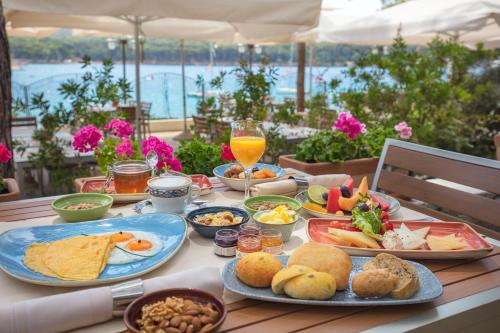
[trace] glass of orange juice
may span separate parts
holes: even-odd
[[[252,169],[264,153],[266,142],[264,133],[262,123],[254,120],[244,120],[231,123],[231,133],[230,144],[231,150],[235,158],[244,169],[245,179],[245,199],[250,198],[250,181]]]

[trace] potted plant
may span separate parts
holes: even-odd
[[[188,141],[182,141],[180,146],[175,153],[176,158],[182,163],[184,173],[189,174],[203,174],[209,177],[213,176],[213,169],[220,165],[234,161],[234,157],[231,152],[230,147],[223,143],[219,145],[216,143],[206,143],[202,138],[195,137]]]
[[[144,160],[150,150],[154,150],[158,156],[157,171],[160,172],[167,170],[182,171],[182,167],[181,163],[174,155],[174,150],[169,144],[155,136],[151,136],[139,142],[132,139],[133,129],[129,123],[120,119],[114,118],[109,123],[104,126],[102,131],[93,125],[89,125],[85,126],[76,132],[72,144],[74,150],[81,153],[93,152],[99,166],[104,173],[107,173],[108,167],[121,160]],[[75,182],[75,188],[78,193],[86,178],[78,178]]]
[[[411,128],[405,122],[401,122],[392,129],[380,127],[373,127],[369,129],[348,112],[341,112],[331,130],[322,130],[311,136],[298,145],[295,155],[288,155],[280,156],[279,160],[280,166],[294,168],[313,175],[342,173],[349,174],[359,179],[363,176],[373,176],[386,138],[396,137],[398,133],[401,139],[408,139],[411,135]]]
[[[21,195],[17,182],[14,178],[3,178],[0,174],[0,202],[12,201],[20,199]],[[8,150],[6,146],[0,143],[0,163],[6,163],[12,158],[12,154],[10,150]]]

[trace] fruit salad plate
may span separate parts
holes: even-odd
[[[311,203],[307,191],[302,191],[296,195],[295,199],[302,203],[302,209],[306,212],[312,216],[320,218],[325,218],[343,220],[351,220],[351,214],[347,212],[342,217],[332,213],[325,213],[310,209],[305,206],[304,207],[304,203]],[[400,204],[398,200],[388,195],[379,192],[369,191],[369,194],[373,195],[381,199],[389,205],[389,209],[388,211],[389,215],[395,214],[400,208]]]
[[[186,237],[187,225],[182,217],[174,214],[163,213],[107,219],[89,222],[66,224],[59,224],[12,229],[0,235],[0,268],[7,274],[17,279],[34,284],[51,286],[70,287],[92,286],[125,280],[137,277],[147,273],[161,266],[173,257],[181,247]],[[121,232],[120,231],[136,233],[140,239],[147,239],[151,236],[151,241],[158,250],[148,256],[136,255],[132,259],[124,258],[135,254],[129,251],[120,252],[111,265],[113,252],[112,251],[104,269],[95,280],[65,280],[44,275],[28,268],[23,261],[26,249],[33,243],[48,243],[58,240],[83,235],[98,235]]]
[[[345,230],[349,230],[350,222],[346,220],[313,218],[308,221],[306,231],[309,239],[316,242],[335,245],[351,255],[364,256],[375,256],[382,252],[392,254],[401,258],[410,259],[461,259],[479,257],[487,254],[494,249],[486,240],[467,224],[459,222],[417,221],[390,221],[396,230],[403,224],[409,229],[413,231],[425,228],[429,228],[424,238],[431,236],[444,237],[448,235],[453,235],[461,239],[465,248],[454,250],[431,250],[426,242],[416,250],[392,249],[386,249],[379,243],[382,248],[368,248],[342,245],[329,236],[329,228],[335,228]]]
[[[351,289],[351,283],[353,276],[362,271],[363,264],[372,259],[369,257],[352,257],[352,268],[347,289],[343,291],[337,291],[332,298],[325,300],[313,300],[295,299],[285,295],[277,295],[272,292],[271,288],[254,288],[247,285],[240,281],[236,275],[235,268],[238,259],[234,259],[227,263],[224,269],[223,274],[224,285],[227,290],[244,296],[250,298],[265,301],[309,305],[334,306],[380,306],[395,305],[412,304],[429,302],[441,296],[443,289],[441,283],[429,269],[418,263],[414,262],[410,262],[416,269],[419,275],[420,288],[411,298],[399,300],[387,296],[380,298],[359,298]],[[288,256],[282,255],[276,257],[281,261],[282,266],[286,267]]]

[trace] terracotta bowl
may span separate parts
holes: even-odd
[[[140,333],[139,328],[135,321],[140,318],[142,314],[142,308],[144,305],[153,303],[158,301],[165,300],[165,298],[173,296],[192,300],[192,301],[205,304],[210,303],[218,310],[221,315],[219,319],[208,332],[216,332],[225,320],[227,314],[227,310],[224,302],[217,297],[207,292],[198,289],[180,288],[174,288],[170,289],[166,289],[146,294],[132,302],[127,308],[124,313],[124,321],[130,333]]]

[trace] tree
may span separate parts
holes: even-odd
[[[3,12],[3,5],[2,0],[0,0],[0,142],[7,146],[10,149],[12,149],[11,122],[11,106],[12,102],[11,87],[11,71],[10,62],[9,45],[6,30],[6,21]],[[13,171],[12,159],[9,163],[2,164],[3,168],[0,173],[12,177]]]

